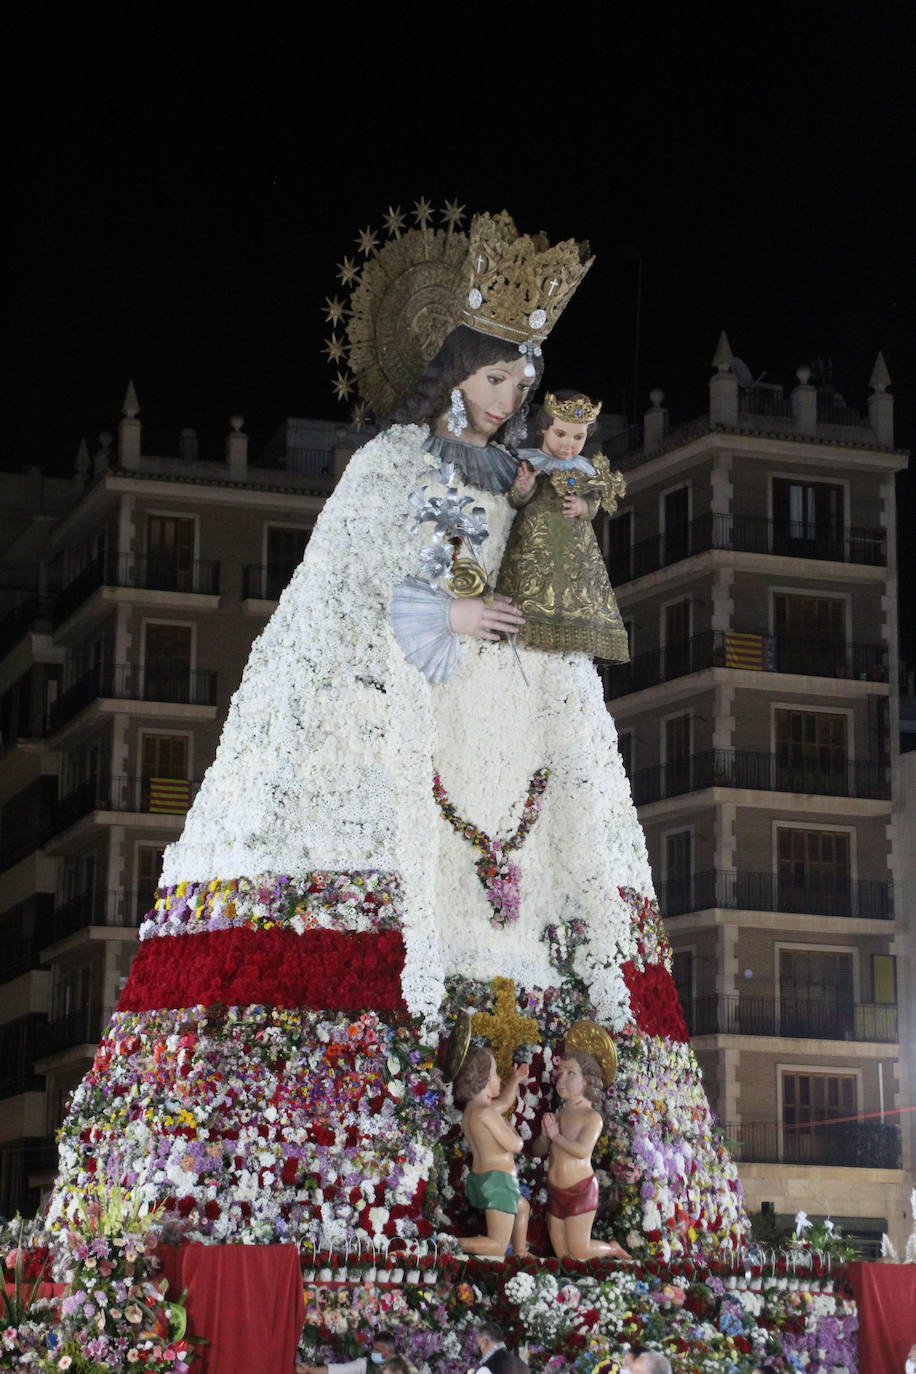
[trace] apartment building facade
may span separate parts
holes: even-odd
[[[39,501],[35,476],[5,480],[11,520],[7,552],[0,561],[0,1100],[0,1215],[33,1208],[55,1169],[54,1135],[71,1091],[83,1077],[136,950],[137,924],[150,907],[164,848],[181,833],[185,813],[216,750],[225,714],[253,642],[302,556],[313,522],[355,444],[365,437],[332,424],[288,422],[267,451],[268,465],[251,464],[240,417],[235,417],[220,461],[201,461],[194,432],[182,431],[177,458],[142,454],[138,400],[130,386],[116,440],[104,434],[93,458],[82,445],[73,479],[53,481]]]
[[[897,990],[903,983],[906,949],[897,873],[902,854],[893,806],[898,793],[897,648],[894,476],[907,459],[893,447],[892,403],[883,358],[876,363],[867,415],[856,414],[801,367],[793,393],[752,384],[723,336],[715,354],[708,415],[670,432],[660,391],[640,430],[611,443],[612,464],[623,467],[630,488],[618,516],[605,531],[611,576],[631,639],[632,663],[603,670],[673,949],[678,986],[712,1101],[737,1158],[752,1212],[765,1207],[783,1222],[802,1207],[811,1215],[833,1214],[873,1246],[885,1230],[901,1242],[909,1230],[909,1143],[896,1110],[910,1100],[900,1042]]]

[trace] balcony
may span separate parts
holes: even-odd
[[[59,729],[93,701],[102,698],[207,706],[216,706],[217,674],[212,671],[154,665],[113,664],[93,667],[65,689],[49,713],[49,734]]]
[[[150,554],[143,557],[131,553],[118,556],[100,556],[94,559],[58,593],[54,606],[54,624],[59,625],[99,587],[105,586],[218,596],[220,588],[220,563],[211,561],[189,560],[170,554]]]
[[[69,899],[57,906],[41,929],[41,946],[50,945],[90,926],[136,928],[153,903],[153,894],[145,889],[135,891],[123,890],[88,892]]]
[[[721,1034],[782,1037],[893,1044],[898,1042],[897,1005],[871,1003],[859,1004],[849,1002],[842,1005],[824,1000],[751,996],[743,994],[732,996],[712,994],[691,999],[683,1008],[688,1029],[693,1036]]]
[[[723,1124],[720,1128],[726,1138],[735,1163],[765,1163],[895,1169],[901,1168],[900,1127],[873,1121],[836,1123],[818,1122],[802,1128],[792,1128],[774,1123],[753,1123]]]
[[[855,679],[886,683],[888,679],[887,649],[885,645],[811,639],[803,640],[758,632],[706,631],[678,644],[636,655],[629,663],[599,666],[608,700],[709,668],[728,668],[842,679]]]
[[[84,816],[96,810],[158,814],[186,814],[199,787],[199,781],[128,776],[92,777],[62,796],[57,805],[54,830],[58,832],[68,827]]]
[[[4,654],[10,649],[28,632],[39,627],[50,627],[52,615],[53,598],[48,595],[35,594],[7,612],[0,622],[0,655]]]
[[[788,760],[783,754],[772,754],[753,751],[709,750],[676,762],[640,770],[631,779],[634,804],[639,806],[691,792],[712,787],[884,800],[891,799],[889,765],[863,760],[823,764],[817,759]]]
[[[712,549],[877,566],[886,566],[886,532],[879,528],[856,527],[828,528],[810,533],[809,528],[784,521],[774,521],[764,517],[711,513],[615,552],[607,562],[612,584],[619,585]]]
[[[39,944],[35,938],[25,941],[21,940],[4,946],[4,956],[2,968],[0,972],[0,984],[4,983],[40,967],[39,950]]]
[[[293,576],[301,560],[287,563],[274,563],[267,565],[246,565],[243,570],[243,599],[278,600]]]
[[[773,873],[732,870],[710,870],[668,881],[659,891],[662,913],[668,917],[714,908],[885,920],[894,918],[894,895],[892,882],[810,877],[801,884]]]
[[[36,1050],[36,1059],[40,1060],[76,1046],[97,1044],[103,1027],[107,1024],[111,1014],[111,1010],[83,1007],[38,1028]]]

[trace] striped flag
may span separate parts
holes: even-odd
[[[182,779],[149,778],[148,782],[149,792],[149,811],[163,813],[182,813],[187,811],[190,803],[190,781]]]
[[[729,667],[762,671],[773,671],[775,665],[773,655],[772,637],[757,634],[725,632],[725,666]]]

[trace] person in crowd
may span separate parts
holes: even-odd
[[[373,1368],[382,1366],[396,1357],[396,1339],[391,1333],[383,1331],[374,1333],[366,1333],[366,1340],[371,1339],[369,1353],[354,1360],[322,1364],[296,1363],[296,1374],[368,1374]]]
[[[643,1349],[632,1366],[633,1374],[672,1374],[672,1367],[668,1358],[659,1352]]]
[[[477,1330],[477,1339],[482,1361],[476,1374],[530,1374],[529,1366],[506,1348],[504,1334],[499,1326],[491,1322],[481,1323]]]

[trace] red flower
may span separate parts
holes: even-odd
[[[646,1034],[663,1037],[678,1042],[687,1042],[689,1037],[673,980],[664,963],[648,964],[643,972],[638,971],[632,961],[628,960],[622,966],[623,977],[630,995],[630,1004],[638,1028]]]

